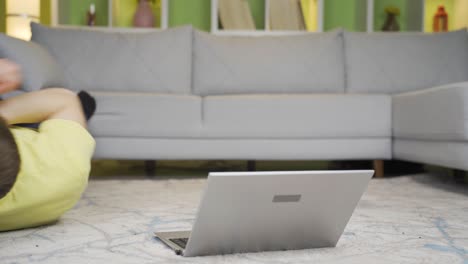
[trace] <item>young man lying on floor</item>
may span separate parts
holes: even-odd
[[[63,214],[77,203],[86,187],[90,169],[90,163],[95,147],[95,141],[86,129],[86,119],[94,113],[95,107],[95,100],[86,93],[81,93],[79,98],[74,92],[60,88],[51,88],[23,94],[0,102],[0,231],[12,230],[37,226],[54,222]],[[16,89],[21,85],[21,70],[14,62],[0,59],[0,95]],[[16,126],[16,124],[30,124],[40,123],[37,130]]]

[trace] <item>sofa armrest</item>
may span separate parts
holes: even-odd
[[[468,82],[460,82],[417,91],[398,94],[393,96],[392,104],[393,137],[403,139],[457,141],[463,141],[468,140]]]

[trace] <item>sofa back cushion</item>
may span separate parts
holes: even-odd
[[[468,35],[464,29],[456,32],[430,34],[422,33],[365,33],[345,32],[344,36],[346,63],[347,85],[347,92],[354,93],[384,93],[389,94],[427,88],[444,84],[468,80]]]
[[[206,33],[194,31],[194,72],[193,83],[195,93],[201,95],[212,95],[258,93],[335,93],[344,92],[344,60],[341,31],[326,33],[311,33],[295,35],[281,36],[218,36]]]
[[[32,41],[36,42],[48,49],[51,54],[63,68],[71,89],[76,90],[109,91],[127,91],[173,93],[190,93],[191,87],[192,27],[183,27],[160,31],[147,32],[141,31],[133,33],[127,32],[100,31],[84,29],[68,28],[49,28],[32,22]]]

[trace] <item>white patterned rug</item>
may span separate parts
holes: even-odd
[[[83,199],[55,225],[21,231],[0,233],[0,263],[133,263],[339,263],[455,263],[468,264],[468,191],[466,185],[456,185],[431,175],[415,175],[372,180],[367,191],[358,206],[336,248],[257,253],[191,258],[177,256],[160,242],[152,237],[153,230],[184,228],[190,228],[205,182],[205,178],[184,178],[180,177],[148,179],[142,177],[126,178],[118,177],[91,180]]]

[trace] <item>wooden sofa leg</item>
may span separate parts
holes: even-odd
[[[373,167],[375,171],[374,177],[379,178],[383,178],[384,176],[384,161],[382,160],[374,160],[373,163]]]
[[[247,163],[247,170],[250,171],[256,171],[256,164],[254,160],[248,160]]]
[[[145,169],[146,175],[150,177],[154,177],[155,176],[156,168],[156,160],[145,160]]]

